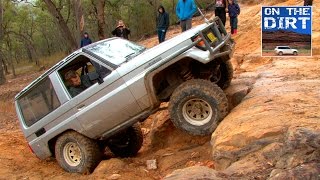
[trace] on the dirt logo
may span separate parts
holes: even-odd
[[[262,7],[261,11],[262,13],[262,29],[262,56],[289,55],[312,56],[311,48],[312,22],[312,7],[308,6],[299,6],[277,7],[272,7],[268,6],[266,7]]]

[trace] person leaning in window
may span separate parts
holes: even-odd
[[[112,35],[126,39],[128,39],[128,35],[130,34],[130,29],[127,28],[122,20],[119,20],[118,23],[117,27],[112,31]]]
[[[183,32],[189,29],[191,29],[192,25],[192,21],[191,21],[194,14],[197,10],[197,7],[194,1],[195,0],[179,0],[176,7],[176,14],[178,17],[179,18],[182,31]]]
[[[72,97],[74,97],[79,94],[86,89],[92,85],[91,81],[90,81],[88,76],[82,76],[80,77],[75,71],[71,70],[66,73],[65,73],[64,77],[66,82],[68,83],[69,87],[69,93],[70,93]]]
[[[156,20],[157,26],[158,37],[159,43],[160,43],[164,41],[165,41],[166,32],[167,32],[169,25],[169,15],[165,10],[163,6],[159,6],[158,11],[158,15]]]

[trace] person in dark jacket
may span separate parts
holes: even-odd
[[[87,32],[84,33],[84,38],[81,40],[80,47],[83,47],[92,43],[91,38],[90,40],[89,36]]]
[[[92,85],[91,81],[90,81],[88,76],[82,76],[80,77],[75,71],[71,70],[67,72],[66,72],[64,76],[66,82],[68,83],[69,87],[69,92],[72,97],[74,97],[76,96],[86,89]]]
[[[237,18],[240,13],[240,8],[238,4],[233,1],[235,0],[229,0],[228,11],[230,18],[231,34],[237,34],[237,30],[238,18]]]
[[[227,11],[226,11],[228,7],[228,0],[214,0],[215,16],[218,16],[221,20],[224,26],[225,26],[226,20],[226,15]]]
[[[304,6],[312,6],[313,0],[304,0]]]
[[[123,21],[121,20],[119,20],[118,23],[117,27],[112,31],[112,35],[126,39],[128,39],[128,37],[130,33],[130,29],[126,27]]]
[[[160,6],[158,9],[158,15],[156,20],[157,26],[158,38],[160,44],[162,42],[165,41],[166,32],[167,32],[169,25],[169,15],[165,10],[163,6]]]
[[[197,7],[194,1],[195,0],[179,0],[176,7],[176,14],[178,17],[179,18],[182,31],[183,32],[189,29],[191,29],[192,25],[192,21],[191,20],[194,14],[197,10]]]

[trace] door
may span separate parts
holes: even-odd
[[[70,96],[70,101],[74,108],[75,115],[85,131],[82,133],[92,138],[97,138],[107,131],[124,122],[131,118],[140,112],[141,110],[132,94],[129,90],[125,83],[116,71],[112,71],[112,69],[90,56],[85,54],[81,54],[74,59],[66,66],[59,71],[60,75],[63,77]],[[72,74],[69,78],[70,71],[74,71],[81,77],[82,87],[72,85]]]

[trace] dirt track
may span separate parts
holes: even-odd
[[[30,151],[18,125],[12,100],[13,96],[33,79],[39,75],[39,72],[31,75],[19,77],[0,87],[0,179],[69,179],[73,178],[78,179],[105,179],[113,174],[120,174],[122,179],[158,179],[173,171],[173,170],[197,164],[205,165],[211,167],[215,166],[210,154],[210,136],[204,137],[195,137],[184,133],[176,129],[169,120],[167,109],[162,110],[151,116],[143,123],[145,138],[144,145],[137,157],[132,158],[120,159],[113,158],[109,154],[107,160],[101,162],[98,167],[92,175],[86,176],[66,173],[58,166],[54,159],[50,159],[42,161],[37,159]],[[235,38],[237,45],[235,56],[233,63],[236,68],[235,80],[245,77],[251,77],[258,71],[265,73],[272,72],[281,75],[283,81],[290,79],[290,71],[297,71],[296,78],[305,79],[311,78],[316,79],[319,72],[313,68],[320,59],[319,55],[311,58],[301,58],[293,60],[280,58],[276,57],[272,58],[261,58],[260,55],[260,38],[260,18],[259,14],[260,10],[260,5],[254,5],[252,6],[243,6],[239,24],[239,33]],[[314,54],[320,54],[318,51],[320,30],[319,25],[314,27]],[[158,163],[158,170],[146,170],[145,162],[150,159],[157,159]],[[152,46],[158,43],[155,37],[143,43],[148,46]],[[292,67],[297,63],[303,63],[300,67],[305,69],[291,68],[287,69],[288,65]],[[168,33],[171,37],[180,32],[177,28]],[[158,119],[153,132],[151,129],[152,123],[156,119]],[[291,0],[287,4],[297,4],[297,1]],[[313,9],[317,12],[315,16],[319,17],[319,10]],[[166,103],[162,105],[166,108]]]

